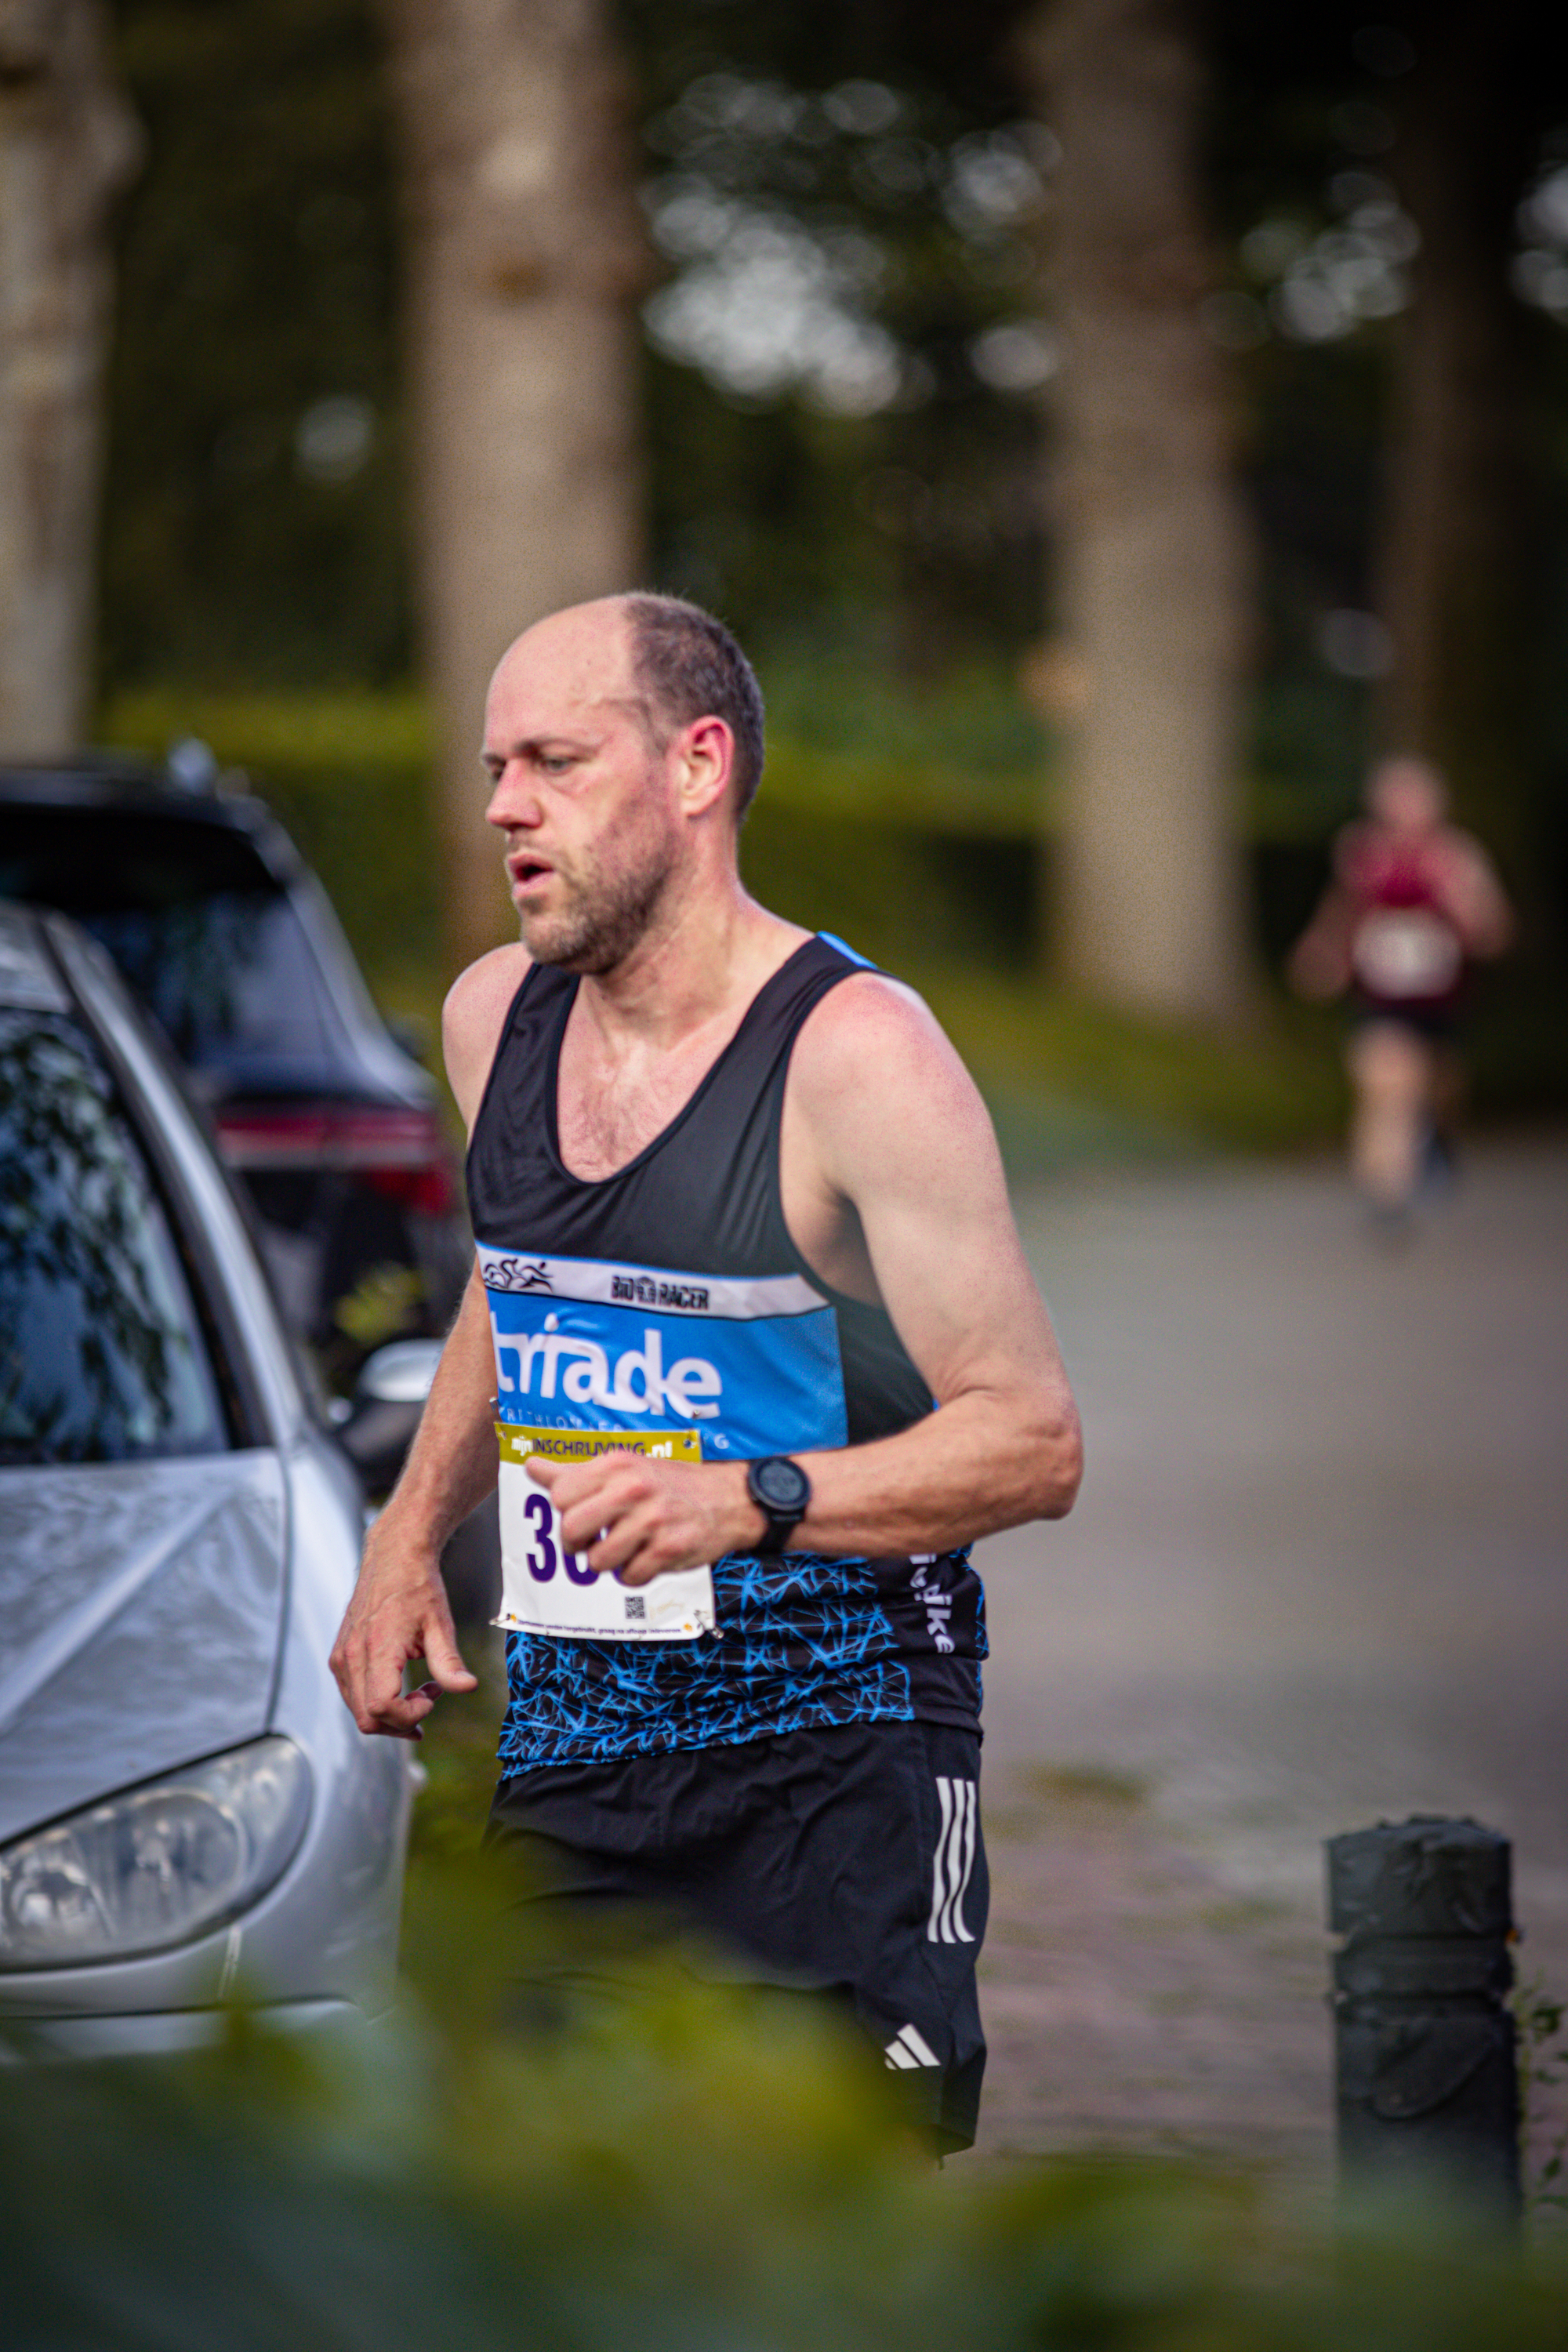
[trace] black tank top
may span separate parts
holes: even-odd
[[[468,1150],[469,1209],[494,1330],[500,1418],[536,1427],[626,1430],[674,1422],[698,1429],[705,1458],[740,1460],[863,1443],[906,1428],[934,1407],[888,1315],[832,1288],[804,1260],[784,1223],[779,1183],[780,1129],[790,1055],[803,1024],[822,996],[865,964],[837,941],[820,935],[805,942],[758,992],[731,1040],[668,1126],[624,1168],[604,1180],[582,1181],[563,1165],[557,1127],[558,1056],[579,982],[550,966],[531,967],[510,1006]],[[718,1635],[689,1643],[584,1642],[512,1633],[508,1643],[510,1699],[500,1756],[511,1769],[754,1738],[805,1725],[920,1717],[972,1727],[977,1719],[984,1634],[981,1588],[964,1552],[910,1559],[829,1559],[795,1551],[775,1561],[735,1555],[713,1565]]]

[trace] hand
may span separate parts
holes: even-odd
[[[645,1585],[657,1575],[715,1561],[727,1552],[753,1548],[766,1522],[748,1495],[742,1465],[658,1460],[633,1452],[610,1452],[578,1465],[530,1457],[525,1465],[531,1478],[549,1491],[560,1517],[564,1544],[597,1572],[616,1572],[626,1586]]]
[[[360,1730],[417,1741],[423,1737],[419,1726],[441,1693],[475,1690],[478,1679],[464,1666],[436,1552],[411,1545],[378,1522],[368,1536],[359,1579],[331,1655],[331,1671]],[[424,1656],[434,1676],[405,1696],[402,1692],[403,1669],[414,1658]]]

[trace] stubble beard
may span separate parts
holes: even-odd
[[[677,859],[676,843],[668,836],[628,845],[617,855],[592,863],[581,879],[572,881],[568,906],[554,913],[520,911],[522,940],[535,961],[583,975],[602,976],[624,962],[646,935],[668,887]]]

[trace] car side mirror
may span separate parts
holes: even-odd
[[[362,1367],[353,1399],[335,1433],[358,1470],[371,1498],[384,1496],[395,1482],[415,1433],[442,1352],[442,1343],[430,1338],[394,1341],[375,1350]]]

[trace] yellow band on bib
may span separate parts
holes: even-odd
[[[569,1464],[591,1461],[611,1452],[629,1452],[655,1458],[700,1461],[702,1457],[700,1433],[690,1430],[619,1431],[531,1428],[497,1421],[494,1424],[502,1460],[523,1464],[531,1456]]]

